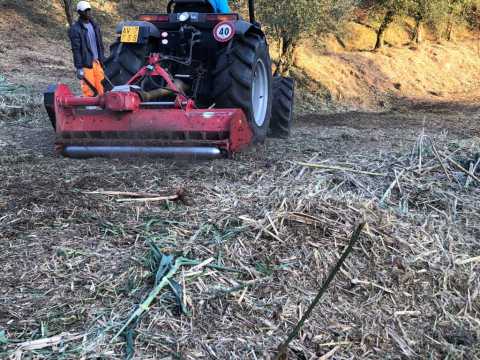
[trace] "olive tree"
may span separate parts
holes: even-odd
[[[259,18],[267,28],[269,35],[279,41],[280,45],[280,51],[279,60],[277,64],[277,72],[281,74],[287,74],[293,64],[293,59],[294,51],[301,39],[310,36],[318,36],[330,32],[335,32],[343,24],[346,17],[353,5],[353,0],[298,0],[294,1],[288,0],[281,0],[277,1],[267,0],[257,0],[256,5],[256,10]]]
[[[62,0],[61,3],[61,4],[63,7],[67,21],[70,26],[73,24],[73,0]]]
[[[465,23],[473,28],[478,29],[478,17],[479,13],[478,8],[480,4],[480,0],[410,0],[409,9],[408,13],[415,21],[415,27],[412,38],[417,43],[421,42],[422,25],[426,24],[440,36],[444,36],[448,40],[452,39],[454,28],[457,24]]]
[[[449,0],[411,0],[408,6],[408,14],[414,19],[415,23],[414,29],[412,33],[412,41],[418,44],[422,42],[423,38],[423,28],[424,24],[428,24],[433,29],[437,29],[444,21],[445,15],[447,12],[447,4]]]
[[[475,30],[479,30],[480,10],[480,0],[443,0],[445,3],[445,8],[446,22],[445,31],[444,35],[447,40],[452,40],[455,26],[462,23],[465,23],[473,29]]]
[[[377,32],[377,40],[375,49],[381,48],[384,43],[384,34],[389,25],[395,20],[395,17],[407,15],[414,19],[415,23],[414,30],[412,34],[412,40],[419,44],[422,40],[423,26],[427,25],[433,30],[440,34],[444,35],[447,40],[451,40],[454,27],[460,23],[466,23],[474,27],[478,27],[478,15],[480,12],[477,10],[480,5],[480,0],[362,0],[364,4],[368,2],[372,14],[381,14],[383,17]]]
[[[374,49],[376,50],[381,48],[384,46],[385,40],[384,42],[385,33],[388,28],[394,21],[396,17],[404,15],[408,12],[411,7],[411,2],[416,0],[362,0],[358,3],[362,8],[366,9],[370,14],[377,17],[380,16],[380,24],[376,32],[376,41]]]

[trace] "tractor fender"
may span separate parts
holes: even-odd
[[[265,38],[265,35],[259,26],[253,25],[253,24],[243,20],[240,20],[235,22],[235,31],[236,31],[235,35],[237,36],[244,37],[247,33],[252,32],[257,34]]]
[[[116,28],[116,34],[121,34],[125,26],[134,26],[139,27],[139,39],[138,43],[142,44],[147,43],[149,38],[152,37],[156,38],[160,38],[160,32],[156,26],[149,22],[143,21],[126,21],[118,24]]]

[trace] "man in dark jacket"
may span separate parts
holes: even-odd
[[[94,93],[87,82],[94,86],[99,95],[104,93],[102,82],[104,79],[103,62],[104,58],[104,49],[100,27],[92,20],[91,13],[91,5],[86,1],[79,1],[77,5],[77,11],[79,15],[79,20],[69,28],[69,36],[73,53],[74,65],[76,69],[77,78],[81,80],[81,85],[82,91],[85,96],[94,96]]]

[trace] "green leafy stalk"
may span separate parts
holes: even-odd
[[[116,334],[111,341],[112,342],[116,340],[133,322],[140,318],[143,314],[149,310],[151,305],[162,289],[170,284],[169,279],[173,277],[178,270],[183,266],[188,265],[198,265],[200,262],[184,258],[178,258],[175,263],[169,271],[153,289],[149,294],[147,298],[143,301],[123,326]]]

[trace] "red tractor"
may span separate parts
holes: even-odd
[[[290,78],[272,76],[271,61],[265,35],[254,17],[254,0],[249,1],[250,22],[242,20],[239,15],[214,13],[208,0],[171,0],[164,14],[142,14],[134,21],[126,21],[117,26],[118,39],[110,48],[110,56],[105,62],[105,95],[90,97],[75,97],[66,85],[52,85],[45,94],[45,105],[57,135],[56,144],[59,151],[65,156],[82,158],[99,156],[144,155],[170,157],[190,157],[213,158],[232,155],[254,143],[263,143],[267,135],[286,138],[290,133],[293,117],[294,83]]]

